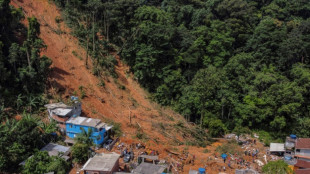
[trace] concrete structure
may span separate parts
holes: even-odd
[[[189,174],[199,174],[199,172],[195,170],[189,170]]]
[[[45,107],[47,108],[49,119],[57,122],[58,127],[60,127],[61,131],[65,132],[65,123],[70,117],[75,116],[79,116],[81,113],[81,104],[78,100],[77,97],[71,97],[72,105],[72,106],[67,105],[61,102],[59,103],[46,104]]]
[[[309,159],[310,162],[310,138],[299,138],[296,140],[295,149],[295,157],[303,158],[304,157],[305,159]]]
[[[88,160],[84,165],[82,169],[84,172],[84,174],[112,174],[113,172],[117,172],[119,168],[119,161],[120,155],[113,152],[114,153],[109,153],[103,154],[105,153],[99,154],[98,154]]]
[[[143,163],[147,160],[153,163],[154,164],[159,160],[158,156],[144,155],[140,155],[138,158],[138,162],[141,163],[142,162]]]
[[[281,154],[279,155],[284,154],[285,150],[284,145],[283,143],[270,143],[270,153],[278,153]]]
[[[141,163],[137,168],[133,170],[134,173],[147,174],[162,174],[167,168],[167,166],[165,165],[159,165],[148,163]]]
[[[105,123],[101,122],[101,120],[97,119],[90,118],[84,117],[79,117],[72,117],[67,121],[66,122],[66,135],[71,138],[75,138],[77,134],[79,134],[83,132],[83,130],[87,132],[88,132],[88,128],[92,130],[92,134],[91,137],[93,140],[94,144],[99,145],[105,142],[109,137],[111,133],[111,130],[112,126],[110,126]]]
[[[256,171],[251,169],[236,169],[235,172],[235,174],[258,174],[260,173]]]

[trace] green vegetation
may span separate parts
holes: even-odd
[[[38,37],[40,33],[40,26],[36,18],[32,17],[27,18],[28,22],[28,30],[19,22],[23,17],[21,9],[16,9],[10,6],[10,0],[0,0],[0,56],[0,173],[45,173],[51,171],[59,171],[56,173],[65,173],[67,164],[62,162],[59,158],[52,158],[42,152],[34,153],[41,148],[47,143],[55,139],[51,133],[55,132],[56,128],[54,123],[48,124],[39,121],[40,108],[47,102],[43,95],[51,61],[45,56],[41,56],[41,50],[46,48],[42,40]],[[27,161],[24,169],[21,169],[18,164],[34,154],[34,157]],[[38,163],[38,159],[42,159],[42,163]]]
[[[84,86],[79,86],[80,95],[81,99],[84,99],[86,97],[86,93],[84,89],[85,89]]]
[[[264,174],[274,174],[274,173],[289,174],[294,173],[290,167],[289,167],[287,163],[282,160],[277,160],[279,161],[271,161],[267,163],[267,164],[263,166],[262,170]]]
[[[244,127],[271,132],[274,137],[282,137],[290,133],[294,133],[302,137],[310,136],[309,126],[310,118],[309,112],[310,56],[310,2],[305,0],[271,0],[267,1],[253,0],[192,0],[188,1],[180,0],[147,1],[129,0],[96,1],[92,0],[78,1],[54,0],[65,12],[65,21],[74,28],[74,33],[91,53],[95,65],[99,64],[106,69],[112,66],[107,59],[112,44],[117,46],[118,51],[124,61],[129,65],[137,80],[153,94],[155,100],[163,105],[171,105],[189,121],[200,124],[202,128],[207,128],[213,136],[219,136],[238,127]],[[101,70],[97,68],[99,75]],[[105,35],[105,39],[100,38]]]
[[[226,154],[236,154],[236,152],[239,156],[241,152],[237,150],[239,147],[238,143],[236,142],[238,141],[233,140],[231,141],[229,141],[229,142],[219,146],[216,148],[216,152],[220,153],[221,154],[225,153]]]
[[[72,146],[72,157],[74,162],[81,164],[87,160],[91,154],[90,148],[93,144],[93,140],[91,137],[92,133],[93,133],[91,128],[89,128],[87,132],[83,129],[83,132],[77,135],[77,136],[75,139],[76,143]]]
[[[56,156],[52,156],[52,157],[48,155],[48,152],[44,151],[37,151],[32,157],[27,160],[24,167],[22,171],[23,174],[39,174],[51,172],[54,172],[58,174],[66,174],[67,172],[70,168],[70,164],[63,159],[63,158]]]

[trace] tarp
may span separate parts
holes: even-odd
[[[205,174],[205,168],[200,168],[198,169],[199,173],[200,174]]]
[[[227,156],[227,154],[222,154],[221,156],[224,160]]]
[[[292,135],[291,133],[290,138],[295,139],[297,138],[297,136],[293,134]]]

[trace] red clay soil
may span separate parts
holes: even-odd
[[[141,127],[142,130],[149,138],[148,142],[144,142],[147,146],[160,153],[160,158],[166,158],[167,152],[163,149],[173,149],[180,152],[186,147],[184,146],[179,147],[171,145],[174,138],[184,142],[180,134],[175,130],[171,129],[168,134],[168,136],[156,130],[159,123],[163,123],[166,125],[172,125],[180,121],[185,122],[182,116],[168,109],[163,108],[149,100],[149,96],[145,90],[140,87],[131,74],[128,74],[129,67],[125,65],[120,61],[118,56],[115,56],[118,61],[118,65],[116,67],[116,71],[119,77],[115,80],[109,76],[102,79],[105,83],[104,87],[99,87],[100,80],[90,72],[92,70],[85,68],[85,61],[77,57],[85,57],[86,51],[79,46],[78,40],[70,34],[70,30],[62,21],[59,25],[54,18],[62,16],[59,10],[52,1],[44,0],[12,0],[11,5],[22,8],[26,18],[33,16],[37,18],[41,26],[41,32],[40,36],[47,46],[47,50],[43,50],[42,55],[48,56],[53,62],[48,84],[49,86],[49,93],[54,96],[61,92],[62,99],[74,94],[74,90],[79,95],[79,86],[83,86],[87,96],[82,101],[82,106],[84,115],[89,117],[103,119],[109,119],[121,123],[124,136],[120,138],[122,142],[130,143],[139,141],[135,136],[137,132],[137,127]],[[202,153],[204,149],[190,146],[188,150],[191,155],[194,154],[196,158],[195,165],[186,164],[184,167],[184,173],[188,173],[189,168],[197,170],[197,169],[204,166],[204,161],[209,154]],[[120,84],[125,86],[125,91],[119,88]],[[132,124],[130,124],[129,113],[132,119]],[[209,174],[214,172],[210,167]],[[27,24],[26,20],[22,23]]]

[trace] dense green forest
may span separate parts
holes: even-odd
[[[33,174],[37,173],[41,174],[51,171],[55,171],[59,173],[65,173],[67,163],[58,157],[49,157],[47,153],[37,151],[53,139],[55,139],[51,133],[56,132],[56,125],[43,123],[36,114],[40,113],[39,109],[46,101],[43,96],[48,73],[51,60],[44,56],[40,56],[40,51],[46,47],[41,39],[38,37],[40,33],[40,25],[35,17],[28,18],[28,29],[23,26],[20,22],[24,17],[21,9],[15,9],[9,5],[10,0],[0,0],[0,173],[12,173],[19,172]],[[25,167],[21,168],[18,164],[34,154],[33,159],[27,162]],[[23,115],[20,117],[15,115]]]
[[[229,130],[238,130],[246,128],[271,132],[276,136],[283,136],[289,133],[294,133],[302,137],[310,136],[310,18],[310,0],[160,0],[53,0],[63,9],[66,22],[74,29],[73,34],[79,38],[82,45],[86,48],[95,65],[93,71],[97,75],[102,75],[101,69],[108,69],[114,60],[108,54],[112,44],[117,46],[116,50],[130,67],[135,76],[142,86],[149,90],[156,101],[163,105],[170,105],[177,111],[184,115],[186,119],[209,129],[212,136],[218,136]]]

